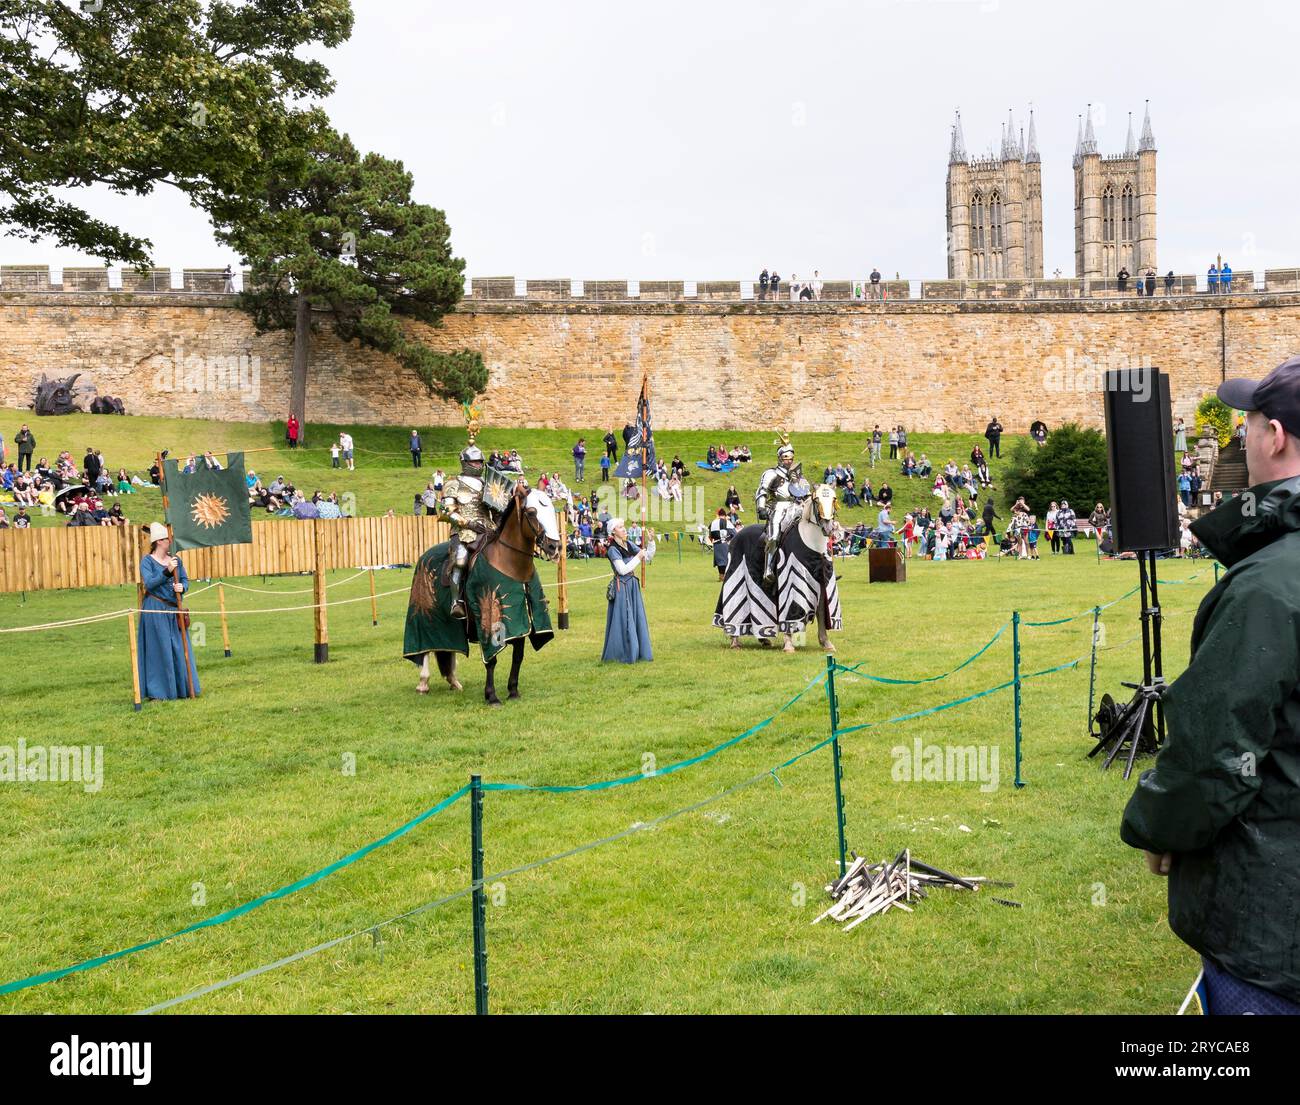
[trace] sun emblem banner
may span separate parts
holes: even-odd
[[[197,458],[194,472],[185,472],[176,459],[165,460],[165,492],[168,498],[166,521],[172,526],[175,550],[252,542],[251,517],[242,453],[228,453],[224,469],[210,468],[202,457]]]

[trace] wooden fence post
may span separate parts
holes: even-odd
[[[133,689],[133,708],[136,712],[141,710],[141,693],[137,647],[136,621],[134,612],[128,612],[128,624],[130,663]]]
[[[558,626],[560,630],[567,630],[569,626],[568,597],[567,588],[567,507],[558,511],[560,546],[557,567],[558,612]]]
[[[224,582],[219,580],[217,586],[224,655],[227,659],[232,655],[224,594]]]
[[[324,663],[328,661],[328,635],[325,574],[324,539],[323,522],[319,519],[312,521],[314,548],[314,614],[315,638],[314,659],[316,663]]]

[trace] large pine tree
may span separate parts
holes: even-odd
[[[340,338],[388,353],[418,375],[430,395],[454,401],[468,401],[484,389],[488,376],[480,354],[466,350],[449,354],[433,349],[413,332],[406,319],[437,326],[462,297],[465,262],[452,254],[448,224],[442,211],[412,200],[412,178],[400,162],[371,153],[361,156],[351,141],[333,130],[322,116],[316,116],[304,142],[287,145],[262,167],[255,202],[214,203],[211,208],[219,237],[238,250],[252,269],[252,281],[239,300],[260,330],[291,329],[295,335],[290,411],[306,426],[306,390],[312,327],[329,326]]]

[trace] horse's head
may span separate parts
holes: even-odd
[[[818,526],[824,535],[830,536],[834,528],[837,503],[834,490],[829,484],[819,483],[814,486],[805,506],[805,519]]]
[[[560,537],[556,509],[549,495],[541,490],[529,488],[526,481],[519,480],[514,493],[514,506],[519,515],[522,530],[526,539],[531,539],[534,546],[549,560],[558,557]]]

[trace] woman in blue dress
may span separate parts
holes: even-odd
[[[604,647],[601,661],[617,661],[630,663],[653,660],[648,627],[637,571],[642,562],[650,563],[655,553],[653,530],[648,531],[648,542],[644,551],[634,542],[629,539],[623,518],[610,519],[609,528],[611,539],[607,554],[614,571],[608,594],[609,599]]]
[[[179,598],[188,590],[188,578],[181,560],[169,553],[170,539],[166,526],[153,522],[147,529],[151,544],[149,553],[141,559],[140,573],[144,588],[137,638],[138,662],[143,697],[158,700],[196,696],[200,693],[199,679],[193,663],[193,651],[188,638],[188,629],[183,631],[178,623],[177,611]]]

